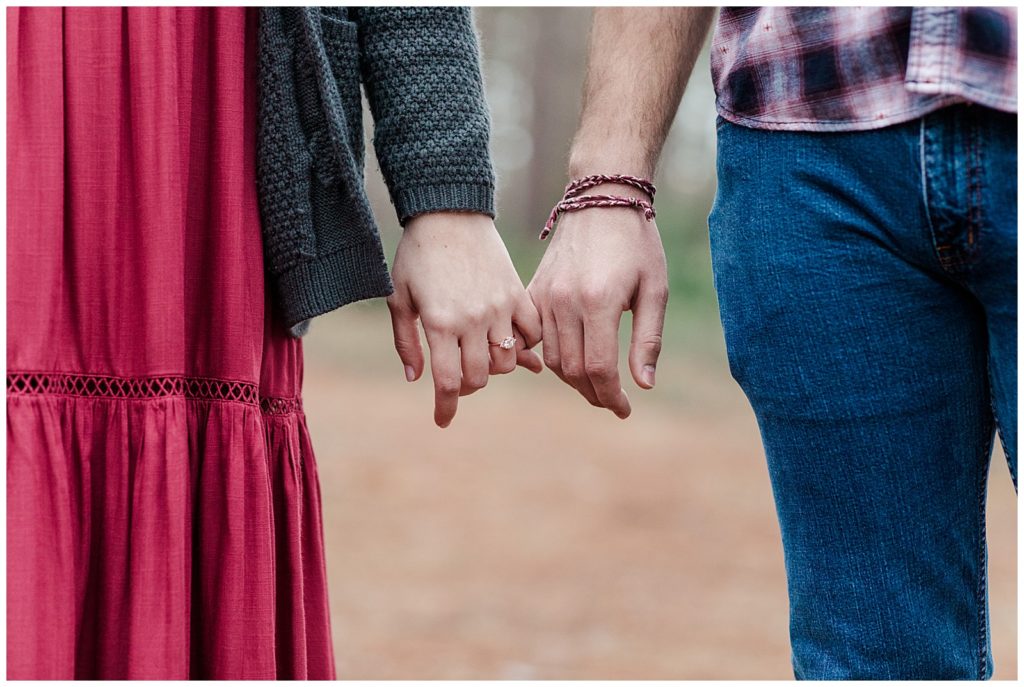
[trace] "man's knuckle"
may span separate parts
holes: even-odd
[[[661,334],[654,333],[650,333],[640,337],[639,344],[645,347],[653,350],[660,353],[663,343],[663,338]]]
[[[555,282],[550,288],[550,299],[554,307],[570,305],[573,301],[575,296],[575,291],[571,285],[565,282]]]
[[[574,361],[566,361],[562,360],[562,368],[563,372],[567,378],[575,382],[583,381],[586,377],[584,366]]]
[[[610,295],[607,286],[603,284],[590,284],[582,288],[580,292],[580,299],[583,304],[589,307],[599,307],[607,304],[610,300]]]
[[[396,349],[403,351],[407,351],[411,352],[415,350],[416,346],[415,342],[411,339],[407,338],[401,338],[395,337],[395,345]]]
[[[587,361],[585,368],[586,374],[592,380],[599,382],[608,382],[614,377],[615,371],[615,367],[606,361]]]

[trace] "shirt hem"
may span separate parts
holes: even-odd
[[[786,120],[749,117],[731,111],[720,103],[716,103],[716,110],[721,117],[737,125],[764,130],[825,132],[847,132],[879,129],[911,121],[944,107],[964,101],[964,99],[953,95],[947,95],[918,105],[913,108],[881,118],[841,120]]]

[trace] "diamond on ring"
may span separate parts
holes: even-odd
[[[514,347],[516,342],[516,338],[512,336],[507,336],[498,343],[491,345],[496,345],[504,350],[510,350]]]

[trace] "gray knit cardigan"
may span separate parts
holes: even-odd
[[[311,318],[356,300],[389,295],[393,290],[379,235],[364,188],[364,148],[360,84],[364,88],[374,120],[374,149],[401,224],[423,212],[446,210],[474,211],[494,215],[494,176],[489,154],[489,117],[483,91],[476,34],[470,8],[391,7],[292,7],[259,9],[257,179],[266,264],[275,313],[295,336],[302,336]]]

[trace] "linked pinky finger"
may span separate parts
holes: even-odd
[[[541,373],[544,367],[543,362],[539,355],[528,347],[522,334],[517,327],[513,326],[513,331],[516,338],[516,344],[515,348],[516,354],[516,364],[529,370],[537,374]]]

